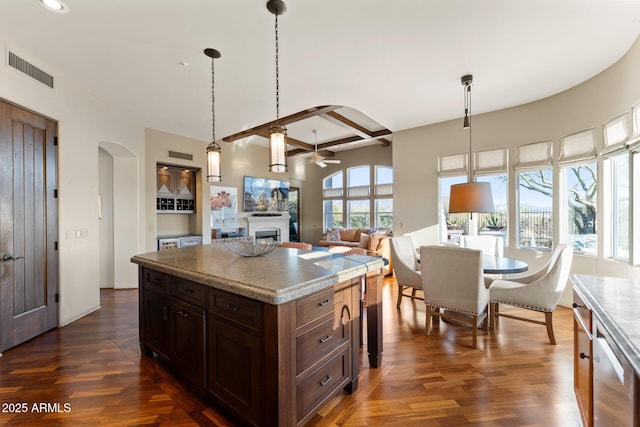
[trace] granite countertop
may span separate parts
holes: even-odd
[[[636,375],[640,375],[640,316],[638,316],[637,309],[640,305],[640,282],[629,279],[586,275],[572,275],[571,279],[574,287],[591,309],[593,313],[611,336],[612,340],[616,343],[635,371]]]
[[[353,255],[343,256],[321,251],[305,251],[279,247],[269,254],[257,257],[244,257],[236,254],[222,245],[213,244],[166,250],[137,255],[131,258],[132,263],[192,281],[271,304],[281,304],[328,288],[336,283],[354,278],[383,267],[384,261],[378,257]]]

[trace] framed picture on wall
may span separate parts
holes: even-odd
[[[245,176],[244,179],[244,212],[286,212],[288,208],[289,182],[278,180]]]
[[[233,187],[210,186],[210,196],[211,228],[233,227],[236,226],[238,209],[237,206],[237,188]]]

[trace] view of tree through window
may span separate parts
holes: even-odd
[[[597,252],[596,225],[597,193],[597,163],[593,162],[562,168],[565,188],[565,196],[564,200],[566,216],[565,232],[567,244],[571,245],[575,251],[593,254]]]

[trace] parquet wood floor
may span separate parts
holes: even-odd
[[[467,328],[444,323],[436,324],[433,336],[423,336],[425,308],[423,303],[405,298],[399,312],[395,307],[397,286],[394,279],[384,279],[384,350],[381,369],[369,369],[366,360],[362,365],[358,391],[352,395],[339,395],[332,399],[308,425],[323,426],[580,426],[579,415],[572,388],[572,314],[570,309],[558,308],[554,316],[558,346],[548,345],[545,327],[507,319],[501,320],[500,328],[494,336],[479,331],[478,350],[470,349],[471,333]],[[175,379],[161,364],[141,356],[138,342],[136,290],[102,290],[101,309],[71,324],[45,334],[6,352],[0,359],[0,426],[87,426],[91,425],[120,426],[158,425],[163,426],[187,426],[194,425],[233,426],[233,421],[217,410],[210,401],[196,397],[182,382]]]

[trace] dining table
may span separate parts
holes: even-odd
[[[524,261],[512,258],[496,256],[483,256],[483,272],[486,274],[495,274],[500,275],[520,273],[524,272],[528,270],[528,264]]]

